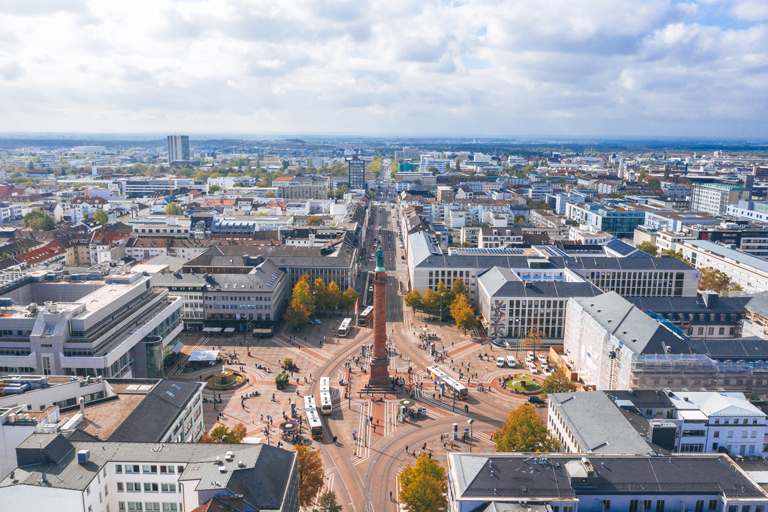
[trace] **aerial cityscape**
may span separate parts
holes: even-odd
[[[768,512],[768,4],[760,0],[484,2],[480,0],[415,2],[212,0],[114,3],[94,0],[0,4],[0,512]]]

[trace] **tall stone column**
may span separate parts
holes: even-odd
[[[388,366],[388,359],[386,349],[386,291],[387,281],[386,272],[383,267],[383,253],[380,248],[382,265],[376,267],[374,277],[374,282],[373,351],[370,372],[369,384],[376,386],[380,385],[385,386],[390,386],[390,380]]]

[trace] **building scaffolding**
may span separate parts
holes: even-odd
[[[662,387],[677,389],[721,391],[759,391],[768,390],[768,361],[716,361],[703,354],[652,354],[635,357],[632,362],[631,389],[658,389]]]

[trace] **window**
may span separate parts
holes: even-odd
[[[713,436],[713,438],[719,438],[719,431],[714,431]]]
[[[697,500],[695,506],[695,512],[703,512],[704,506],[704,500]]]
[[[610,500],[602,500],[603,510],[607,511],[610,510]]]
[[[145,505],[145,511],[160,511],[160,504],[159,502],[155,503],[146,502]]]
[[[128,502],[128,510],[131,511],[142,511],[142,503],[140,502]]]
[[[140,466],[138,465],[126,465],[125,467],[125,471],[128,475],[128,473],[133,473],[137,474],[140,473]]]
[[[118,464],[117,464],[115,468],[116,468],[116,473],[118,474],[122,474],[122,465]]]
[[[665,501],[663,500],[657,500],[656,505],[656,512],[664,512]]]
[[[717,500],[709,500],[708,506],[708,510],[716,510],[717,508]]]
[[[733,431],[728,431],[727,439],[728,438],[733,438]]]
[[[118,502],[118,510],[119,512],[123,512],[126,510],[125,503],[126,502]]]
[[[177,505],[174,503],[163,503],[163,511],[166,512],[175,512],[179,509],[177,509]]]
[[[742,511],[743,512],[749,512],[750,510],[750,505],[743,505],[741,509]]]
[[[139,483],[133,483],[130,482],[126,483],[126,488],[127,492],[141,492],[141,484]]]
[[[91,491],[90,490],[90,486],[87,486],[86,490],[86,494],[89,495],[90,495]]]
[[[643,503],[643,511],[650,511],[652,508],[652,500],[644,500]]]
[[[167,484],[163,483],[161,486],[162,492],[170,492],[175,493],[176,491],[176,484]]]
[[[117,492],[124,492],[124,486],[122,482],[118,482],[117,485]]]
[[[638,500],[630,500],[629,508],[629,512],[638,512]]]

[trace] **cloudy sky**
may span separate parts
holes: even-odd
[[[251,0],[172,1],[168,0],[0,0],[0,132],[137,132],[206,134],[225,133],[367,134],[505,136],[544,135],[573,136],[646,136],[768,138],[768,0]]]

